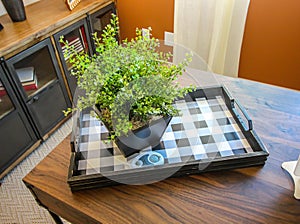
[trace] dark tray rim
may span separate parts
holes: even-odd
[[[97,187],[101,187],[119,184],[108,178],[110,177],[131,178],[135,178],[138,183],[140,176],[153,176],[153,181],[158,173],[163,173],[173,168],[180,167],[178,171],[169,177],[173,177],[194,174],[217,170],[229,169],[246,167],[258,165],[263,165],[268,157],[269,153],[265,146],[253,129],[252,121],[245,110],[235,98],[234,100],[225,86],[212,86],[214,87],[198,88],[185,99],[189,101],[191,94],[193,99],[195,94],[204,94],[207,98],[219,96],[223,97],[226,105],[250,145],[256,151],[248,153],[224,157],[217,157],[213,159],[194,160],[182,163],[166,164],[158,166],[153,166],[134,169],[106,172],[104,177],[101,173],[86,175],[73,175],[76,171],[76,158],[77,152],[73,149],[71,154],[68,177],[67,181],[70,186],[72,191]],[[205,170],[199,170],[199,166],[207,164],[209,163]],[[71,143],[72,147],[77,146],[74,142],[74,138],[72,138]],[[242,117],[246,118],[247,123],[246,125]]]

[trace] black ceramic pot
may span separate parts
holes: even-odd
[[[8,14],[13,22],[17,22],[26,20],[26,16],[25,9],[24,5],[23,0],[1,0]]]
[[[115,139],[116,144],[124,156],[128,157],[150,146],[150,147],[154,148],[156,146],[160,144],[161,137],[162,137],[168,125],[172,118],[172,116],[166,116],[153,121],[148,124],[144,126],[134,130],[130,132],[126,135],[120,136]],[[101,113],[96,105],[93,108],[96,113],[101,118]],[[104,125],[108,126],[104,122]]]
[[[125,157],[128,157],[150,146],[153,148],[154,147],[160,144],[161,137],[162,137],[168,125],[172,118],[171,116],[167,116],[156,120],[151,122],[150,124],[135,130],[130,133],[126,136],[121,136],[116,138],[115,141],[116,144]]]

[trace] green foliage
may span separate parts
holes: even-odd
[[[61,42],[66,46],[65,56],[69,57],[70,61],[73,65],[72,75],[76,76],[78,80],[78,87],[85,91],[85,96],[80,96],[75,109],[82,109],[96,105],[101,113],[101,119],[111,131],[111,138],[125,134],[131,129],[136,121],[140,121],[146,123],[154,117],[169,115],[173,116],[179,112],[172,105],[175,99],[184,95],[193,89],[192,87],[184,88],[180,88],[176,80],[182,73],[191,60],[190,56],[177,65],[170,63],[172,54],[158,51],[160,44],[157,39],[142,36],[142,30],[136,29],[136,37],[130,41],[124,40],[120,45],[118,41],[119,26],[117,17],[114,14],[111,23],[105,27],[101,40],[95,33],[93,36],[96,46],[96,54],[91,56],[83,52],[76,52],[74,48],[61,38]]]

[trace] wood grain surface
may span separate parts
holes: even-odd
[[[70,139],[66,139],[58,146],[23,179],[41,203],[50,210],[73,223],[300,223],[300,202],[293,198],[293,183],[291,178],[281,167],[282,162],[296,160],[300,152],[300,93],[296,91],[280,88],[240,79],[235,79],[193,71],[193,76],[197,79],[196,83],[217,84],[224,84],[235,98],[239,99],[253,120],[255,130],[266,146],[270,154],[264,166],[214,172],[169,179],[148,185],[124,185],[80,191],[72,193],[67,183],[67,176],[71,150],[69,145]]]
[[[86,13],[105,6],[114,1],[108,0],[85,0],[80,2],[71,12],[67,7],[63,0],[51,0],[51,4],[46,0],[40,0],[40,1],[31,5],[27,6],[25,10],[27,19],[21,22],[12,22],[8,15],[0,16],[0,23],[5,27],[0,33],[0,56],[5,56],[6,59],[33,44],[38,42],[56,32],[66,26],[86,16]]]

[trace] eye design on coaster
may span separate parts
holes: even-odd
[[[141,153],[136,157],[132,159],[130,163],[132,168],[136,168],[146,166],[150,166],[163,165],[164,163],[164,159],[162,155],[156,152],[151,151],[149,152],[145,152]]]

